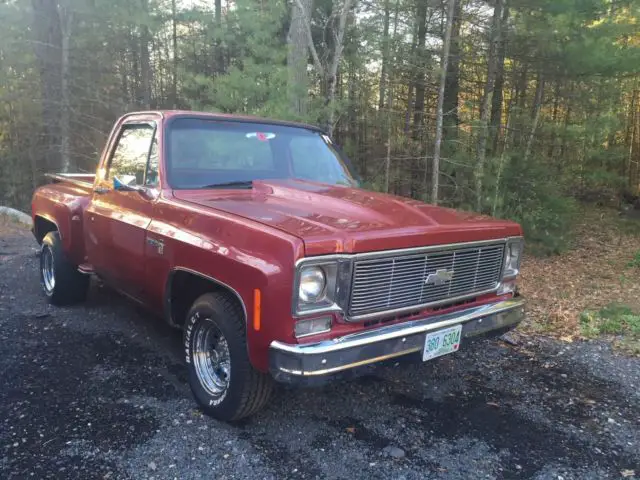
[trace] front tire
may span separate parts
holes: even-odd
[[[62,242],[57,231],[47,233],[42,242],[40,256],[40,277],[42,288],[50,303],[58,306],[69,305],[86,300],[90,280],[89,276],[79,272],[76,266],[69,262],[63,249]]]
[[[219,292],[204,294],[195,301],[187,316],[183,337],[190,387],[197,402],[206,414],[223,421],[234,421],[254,414],[268,402],[273,389],[273,381],[270,376],[254,369],[248,357],[244,314],[242,309],[234,297]]]

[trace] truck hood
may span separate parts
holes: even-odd
[[[278,229],[301,239],[304,243],[306,256],[336,253],[354,253],[496,239],[521,235],[521,227],[516,223],[431,205],[405,198],[358,189],[297,180],[277,180],[271,181],[255,181],[251,190],[174,190],[173,194],[177,199],[243,217]]]

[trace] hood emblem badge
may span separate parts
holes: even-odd
[[[453,270],[450,271],[445,269],[440,269],[433,273],[429,274],[425,280],[425,285],[431,285],[440,286],[445,284],[453,280],[454,274]]]

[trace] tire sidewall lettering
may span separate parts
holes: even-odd
[[[185,361],[187,364],[191,364],[191,358],[192,354],[191,341],[195,323],[199,320],[200,316],[199,312],[195,312],[194,314],[190,316],[185,327],[184,342]]]

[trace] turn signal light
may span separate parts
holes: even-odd
[[[331,327],[331,319],[330,315],[325,317],[321,317],[301,320],[297,321],[294,327],[294,334],[297,339],[306,336],[313,335],[330,331]]]

